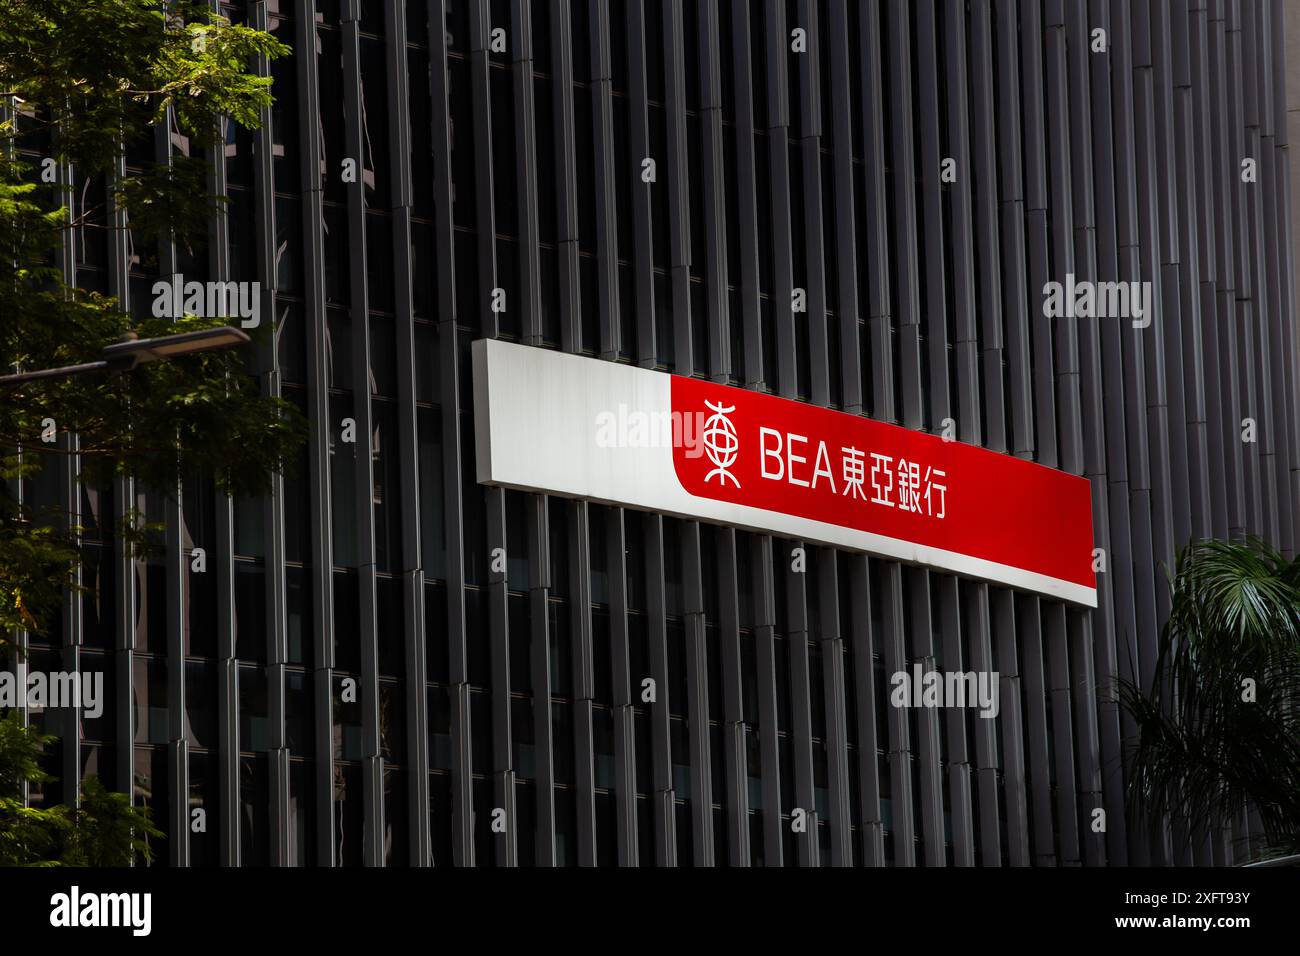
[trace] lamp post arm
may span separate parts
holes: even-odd
[[[66,377],[107,369],[109,365],[108,361],[101,360],[95,362],[50,369],[45,369],[0,376],[0,386],[18,384],[34,381]]]

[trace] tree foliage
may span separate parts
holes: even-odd
[[[21,799],[22,782],[38,784],[52,780],[40,767],[41,748],[54,739],[22,726],[15,712],[0,720],[0,866],[126,866],[138,859],[148,862],[154,857],[149,840],[163,835],[151,820],[149,807],[133,807],[127,795],[110,791],[94,776],[83,782],[79,806],[56,805],[46,808],[27,807]]]
[[[288,49],[269,35],[213,16],[199,3],[158,4],[147,0],[0,0],[0,93],[10,112],[0,127],[0,368],[5,371],[66,366],[98,360],[104,348],[132,331],[142,338],[226,323],[222,318],[132,318],[114,298],[72,287],[55,257],[72,229],[128,230],[133,250],[146,259],[153,240],[202,241],[217,197],[208,196],[202,162],[184,157],[125,173],[120,161],[125,151],[152,138],[159,123],[197,147],[219,144],[221,124],[229,118],[251,128],[271,103],[270,80],[249,70],[253,58],[282,56]],[[304,439],[303,421],[291,404],[262,393],[258,381],[244,371],[245,355],[235,351],[202,353],[144,365],[126,374],[81,376],[0,387],[0,595],[0,634],[19,628],[40,632],[58,598],[57,580],[67,583],[76,545],[73,523],[22,508],[8,490],[15,480],[30,476],[59,456],[78,455],[79,480],[101,484],[116,475],[132,475],[145,487],[172,494],[184,470],[211,476],[220,491],[253,494],[263,491]],[[70,211],[77,185],[105,181],[111,209]],[[39,176],[49,160],[72,173],[51,184]],[[58,443],[39,440],[52,427]]]
[[[225,318],[156,317],[69,281],[75,247],[90,231],[105,233],[147,272],[158,267],[163,242],[185,251],[202,248],[222,198],[209,194],[205,149],[220,158],[225,123],[255,128],[271,105],[271,82],[251,65],[290,52],[270,35],[217,17],[203,3],[147,0],[0,0],[0,373],[89,363],[129,332],[144,338],[227,323]],[[85,375],[0,387],[0,645],[16,631],[43,633],[75,579],[80,543],[75,518],[65,513],[36,511],[15,489],[44,469],[75,463],[77,480],[103,487],[116,476],[129,476],[154,493],[174,496],[183,473],[208,476],[220,492],[258,495],[297,453],[306,431],[293,405],[264,392],[239,350],[198,354],[150,363],[125,373]],[[0,862],[45,858],[87,863],[120,862],[150,830],[125,798],[87,780],[78,808],[29,809],[17,804],[13,782],[0,779]],[[33,754],[39,738],[10,720],[0,736],[0,771],[39,781]],[[185,147],[166,163],[148,162],[159,127]],[[139,517],[128,509],[115,532],[134,542]]]
[[[1136,813],[1154,818],[1175,814],[1197,826],[1222,826],[1248,806],[1257,813],[1269,846],[1276,852],[1300,852],[1300,559],[1289,561],[1260,540],[1244,542],[1202,541],[1189,546],[1179,557],[1174,574],[1171,617],[1162,631],[1156,666],[1146,689],[1132,682],[1120,682],[1120,701],[1136,722],[1138,736],[1130,755],[1130,805]]]

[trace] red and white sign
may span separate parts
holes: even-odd
[[[1014,457],[908,429],[744,389],[495,340],[479,340],[473,346],[478,481],[483,483],[581,498],[715,522],[934,567],[1096,607],[1090,486],[1085,479]]]

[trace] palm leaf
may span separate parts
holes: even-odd
[[[1145,690],[1134,681],[1118,681],[1118,697],[1138,731],[1129,751],[1128,800],[1131,812],[1152,822],[1171,816],[1189,820],[1188,839],[1206,827],[1221,827],[1248,805],[1258,813],[1266,840],[1274,849],[1300,849],[1300,636],[1300,563],[1288,560],[1257,538],[1245,542],[1197,541],[1180,553],[1174,574],[1171,614],[1161,633],[1156,663]]]

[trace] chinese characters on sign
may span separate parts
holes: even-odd
[[[894,460],[889,456],[873,452],[872,479],[873,498],[872,503],[928,515],[940,519],[946,517],[945,501],[946,485],[939,482],[946,478],[946,472],[926,464],[923,479],[921,476],[921,466],[918,462],[899,459],[896,470],[898,491],[896,501],[891,498],[891,470]],[[847,454],[860,455],[857,449],[841,449]],[[847,470],[850,461],[846,457],[845,464]]]
[[[871,493],[869,499],[864,488],[867,468],[866,451],[853,446],[838,446],[840,482],[838,487],[830,464],[831,454],[825,441],[816,442],[810,478],[796,476],[796,465],[801,474],[809,460],[801,451],[810,445],[807,435],[785,434],[763,425],[759,430],[762,479],[784,481],[794,486],[816,488],[823,485],[832,493],[850,499],[858,499],[877,505],[942,519],[946,513],[946,471],[929,464],[871,451],[870,477]],[[730,454],[733,463],[737,455],[733,427]]]

